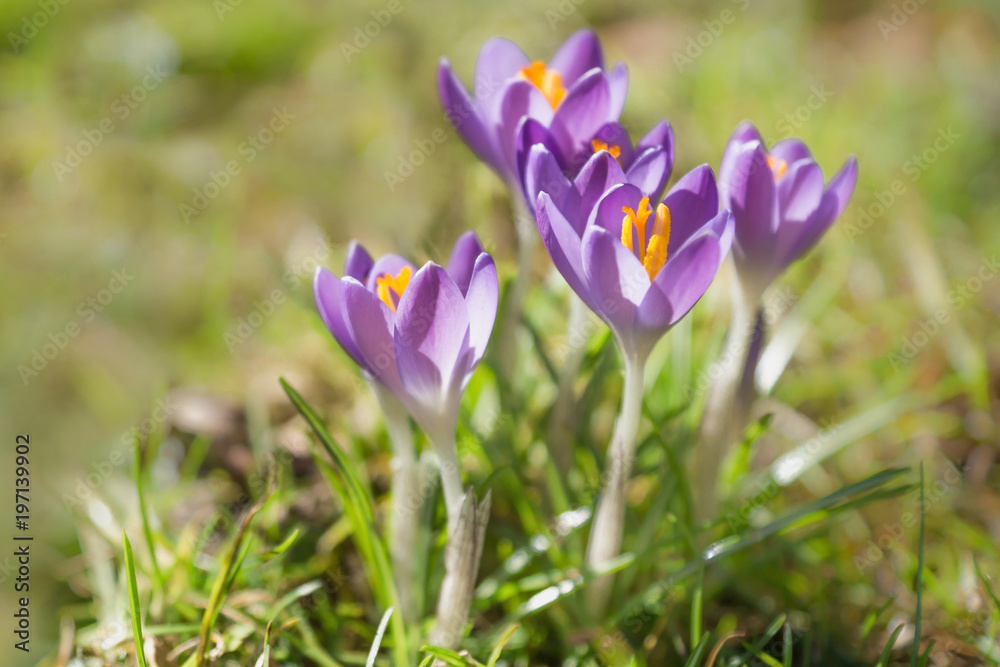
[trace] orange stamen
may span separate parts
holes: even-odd
[[[561,74],[555,70],[547,69],[544,61],[534,61],[531,65],[521,68],[520,73],[522,77],[530,82],[541,91],[553,109],[557,108],[566,95],[567,89],[563,86]]]
[[[644,261],[645,257],[645,224],[652,212],[649,206],[648,196],[641,199],[637,211],[628,206],[623,206],[622,210],[625,215],[623,219],[622,238],[622,242],[629,250],[634,252],[633,248],[631,231],[634,224],[639,242],[639,257],[640,261]]]
[[[621,152],[620,146],[614,145],[609,146],[607,143],[597,139],[593,139],[591,143],[594,153],[598,152],[605,149],[611,156],[617,160],[619,159]]]
[[[787,171],[788,166],[786,161],[782,159],[773,157],[768,153],[767,158],[768,164],[774,174],[776,180],[780,180],[784,176]]]
[[[381,277],[377,277],[377,293],[379,298],[395,312],[396,310],[396,302],[402,295],[410,280],[412,271],[410,267],[404,266],[396,277],[388,273]],[[394,292],[397,298],[395,300],[390,292]]]
[[[652,281],[666,262],[671,230],[671,217],[667,205],[660,203],[656,210],[656,219],[653,232],[648,245],[643,265]]]

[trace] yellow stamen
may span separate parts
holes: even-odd
[[[547,69],[545,63],[541,61],[534,61],[531,65],[521,68],[520,73],[522,77],[530,82],[541,91],[553,109],[557,108],[565,96],[567,91],[562,82],[561,74],[555,70]]]
[[[396,310],[396,303],[390,291],[395,292],[397,297],[401,297],[410,280],[412,272],[410,266],[404,266],[396,277],[388,273],[381,277],[377,277],[377,293],[379,298],[395,312]]]
[[[768,164],[774,174],[776,180],[780,180],[784,176],[787,171],[788,166],[786,161],[782,159],[773,157],[768,153],[767,158]]]
[[[645,255],[643,266],[652,281],[666,262],[671,230],[671,217],[668,207],[661,203],[656,210],[656,219],[654,227]]]
[[[597,139],[593,139],[591,143],[594,153],[598,152],[602,150],[608,151],[611,156],[617,160],[619,159],[621,152],[620,146],[614,145],[609,146],[607,143]]]
[[[637,211],[628,206],[623,206],[622,210],[625,215],[623,219],[622,242],[630,251],[634,251],[633,248],[631,232],[634,223],[639,241],[640,261],[644,261],[645,257],[645,225],[648,218],[652,212],[649,206],[649,202],[648,197],[642,197]]]

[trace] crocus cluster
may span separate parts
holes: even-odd
[[[438,90],[444,107],[470,149],[502,178],[533,218],[554,267],[583,302],[608,325],[622,353],[625,379],[621,410],[608,452],[608,472],[592,526],[587,563],[596,570],[620,553],[627,483],[640,424],[644,371],[654,345],[703,297],[732,249],[740,301],[728,338],[740,338],[736,314],[753,310],[767,286],[813,246],[845,208],[858,176],[853,157],[829,183],[803,143],[789,138],[768,150],[752,124],[740,124],[726,148],[717,180],[708,164],[684,173],[664,195],[674,165],[674,133],[668,121],[660,121],[635,144],[619,121],[628,89],[628,75],[623,63],[606,70],[601,45],[591,30],[573,34],[548,62],[532,60],[511,41],[494,37],[483,46],[475,66],[473,95],[469,94],[445,58],[438,68]],[[446,269],[430,261],[419,269],[401,256],[389,254],[375,260],[357,243],[351,245],[341,279],[322,268],[315,275],[315,297],[324,324],[377,389],[390,420],[394,404],[413,417],[429,436],[440,462],[450,536],[445,583],[433,639],[454,649],[463,631],[478,565],[490,502],[463,492],[453,441],[461,396],[491,337],[499,298],[496,266],[471,231],[458,240]],[[591,606],[599,613],[607,600],[609,577],[592,584]],[[725,395],[727,388],[716,388],[712,395]]]

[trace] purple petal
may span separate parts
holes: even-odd
[[[858,165],[855,157],[851,155],[840,170],[831,180],[828,186],[828,191],[833,194],[837,201],[837,206],[834,218],[839,218],[845,209],[851,197],[856,186],[858,175]]]
[[[581,238],[573,227],[556,207],[547,193],[543,192],[539,194],[536,209],[536,219],[538,228],[544,244],[556,268],[578,296],[594,310],[593,301],[587,288],[582,259]]]
[[[475,232],[470,230],[460,236],[454,245],[452,253],[447,266],[447,272],[464,296],[468,291],[477,259],[483,252],[483,248]]]
[[[553,117],[552,107],[539,89],[527,80],[519,80],[509,83],[501,94],[497,119],[497,132],[499,149],[510,174],[517,175],[515,143],[521,123],[524,117],[534,118],[544,126],[549,125]]]
[[[627,68],[624,63],[618,62],[611,70],[606,73],[611,96],[609,111],[609,119],[618,119],[623,110],[629,86],[629,78]]]
[[[486,41],[480,49],[476,62],[473,80],[475,88],[473,92],[474,97],[481,103],[487,103],[496,93],[507,79],[516,76],[521,68],[529,65],[530,61],[518,45],[507,39],[499,37],[495,37]]]
[[[560,47],[548,63],[548,68],[555,70],[561,75],[564,87],[569,88],[585,73],[595,68],[603,69],[604,65],[602,50],[598,38],[589,28],[578,31],[569,37]]]
[[[578,172],[596,152],[594,145],[595,140],[607,144],[609,150],[614,147],[618,148],[619,154],[616,159],[620,165],[629,165],[634,157],[630,138],[626,130],[616,122],[609,122],[601,126],[595,134],[574,157],[570,162],[570,166],[573,173]]]
[[[345,258],[344,275],[354,278],[362,283],[366,282],[369,273],[373,265],[373,261],[370,255],[364,247],[356,240],[352,240],[349,245]]]
[[[794,163],[805,159],[812,160],[811,154],[807,146],[800,140],[796,138],[788,138],[778,142],[770,149],[770,155],[775,158],[785,161],[790,169]]]
[[[547,149],[561,175],[564,162],[557,142],[546,127],[533,118],[524,117],[517,130],[516,148],[516,160],[518,172],[518,182],[524,186],[524,193],[530,209],[534,210],[534,204],[537,198],[537,192],[527,187],[529,172],[528,164],[532,148],[539,144]]]
[[[674,156],[674,133],[672,127],[669,122],[665,120],[661,120],[643,137],[637,143],[635,149],[637,153],[641,153],[651,148],[663,147],[668,153],[672,167]]]
[[[480,159],[489,164],[495,169],[502,171],[503,167],[494,147],[493,133],[486,125],[465,88],[452,69],[447,59],[442,57],[439,65],[437,81],[439,94],[442,105],[449,120],[466,143]]]
[[[719,210],[718,190],[714,174],[708,165],[701,165],[684,175],[670,190],[662,202],[669,208],[671,219],[671,229],[668,253],[674,252],[718,214]]]
[[[590,227],[584,236],[582,250],[584,269],[589,289],[598,308],[597,313],[603,317],[623,345],[628,346],[632,340],[634,319],[638,308],[650,286],[649,276],[636,256],[622,244],[620,238],[599,227]]]
[[[818,207],[807,220],[800,222],[790,221],[781,225],[778,232],[774,254],[775,276],[786,267],[807,253],[819,240],[836,219],[835,213],[838,204],[837,199],[831,192],[826,192],[823,197]]]
[[[525,191],[533,211],[538,200],[539,193],[546,192],[560,211],[565,211],[568,216],[575,217],[578,210],[580,197],[573,185],[566,177],[553,154],[545,145],[537,144],[531,147],[527,162],[525,182]]]
[[[621,238],[624,216],[623,207],[629,207],[637,212],[641,199],[645,196],[636,186],[627,183],[622,185],[613,187],[604,194],[591,214],[587,223],[588,228],[593,226],[601,228],[617,238]],[[633,230],[633,248],[640,241],[636,235],[638,230]],[[647,236],[653,225],[650,219],[647,223]],[[651,201],[650,206],[655,209],[655,204]]]
[[[472,371],[482,358],[491,335],[496,317],[499,299],[498,279],[495,265],[491,256],[483,251],[477,258],[466,298],[469,318],[469,345],[473,352],[468,372]]]
[[[722,248],[718,237],[710,233],[703,233],[692,239],[672,257],[668,256],[667,262],[654,279],[638,310],[635,328],[645,336],[646,342],[650,347],[672,326],[689,312],[706,291],[714,279],[724,258],[728,252],[728,247]],[[719,216],[728,218],[728,212],[722,211]]]
[[[803,159],[795,163],[778,181],[776,186],[777,198],[779,209],[780,227],[790,222],[802,222],[809,218],[817,208],[824,193],[824,182],[822,170],[816,163],[810,160]]]
[[[669,178],[671,165],[668,153],[662,148],[651,148],[639,156],[626,172],[627,180],[649,196],[652,201],[658,201]]]
[[[755,141],[764,147],[764,142],[754,125],[748,121],[743,121],[735,130],[728,141],[721,160],[719,170],[719,185],[721,200],[724,207],[729,208],[727,189],[733,178],[733,171],[737,157],[748,143]]]
[[[574,181],[575,189],[580,195],[579,214],[576,219],[570,220],[581,237],[588,217],[603,195],[613,187],[628,182],[618,162],[607,151],[599,151],[592,156],[581,170]]]
[[[340,280],[328,270],[322,267],[318,267],[314,275],[313,282],[314,297],[322,320],[337,342],[352,359],[364,370],[369,370],[366,362],[352,336],[349,328],[343,317],[342,310],[343,295]]]
[[[411,276],[415,269],[412,263],[405,258],[397,254],[390,253],[382,256],[377,259],[372,266],[365,284],[366,288],[372,293],[377,295],[377,280],[387,275],[394,277],[398,276],[404,267],[409,267],[411,271]]]
[[[722,203],[732,211],[736,228],[736,243],[740,253],[753,263],[762,265],[770,262],[774,239],[777,229],[777,210],[776,191],[773,174],[767,161],[767,157],[761,144],[754,142],[745,146],[737,157],[728,186],[730,201]]]
[[[355,343],[368,371],[398,397],[404,396],[403,387],[397,368],[393,337],[393,322],[395,317],[390,308],[358,282],[350,278],[344,278],[340,283],[342,291],[341,312],[352,339]]]
[[[448,404],[451,391],[462,382],[456,375],[457,366],[468,349],[469,335],[469,318],[465,298],[443,268],[429,261],[416,274],[405,291],[397,309],[395,324],[394,346],[399,375],[407,392],[425,406],[442,408]]]
[[[550,128],[563,150],[564,155],[572,155],[589,146],[590,140],[600,129],[609,118],[610,92],[607,80],[600,70],[592,70],[573,85],[556,111],[551,123]]]

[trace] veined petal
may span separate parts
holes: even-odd
[[[518,182],[523,185],[524,193],[529,209],[533,212],[538,192],[546,187],[538,187],[544,183],[548,187],[555,188],[557,183],[567,180],[563,173],[564,161],[557,142],[546,127],[533,118],[525,117],[521,121],[517,131],[516,148],[516,159],[518,171]],[[543,162],[535,166],[544,168],[545,172],[543,179],[539,180],[539,173],[531,174],[529,163],[533,149],[537,146],[544,149],[550,155]],[[529,187],[528,183],[532,178],[535,186]]]
[[[510,174],[517,176],[516,151],[516,140],[522,120],[526,117],[536,119],[542,126],[547,126],[552,122],[553,114],[551,106],[540,90],[527,80],[517,80],[506,85],[498,101],[499,107],[497,115],[497,131],[499,151]]]
[[[736,244],[739,252],[747,261],[761,266],[771,262],[778,219],[777,199],[774,178],[761,143],[752,142],[744,147],[738,156],[728,184],[730,200],[722,203],[732,211],[736,227]]]
[[[602,148],[609,151],[612,155],[624,169],[630,164],[634,157],[634,152],[631,144],[631,140],[626,130],[618,122],[607,122],[600,127],[595,134],[571,162],[571,167],[576,173]]]
[[[661,120],[655,125],[637,143],[635,147],[637,155],[651,148],[662,147],[667,151],[670,160],[671,168],[674,160],[674,132],[670,123],[666,120]]]
[[[603,69],[604,65],[603,55],[599,40],[594,32],[588,29],[582,29],[570,36],[560,47],[549,61],[548,67],[560,73],[564,85],[568,88],[574,84],[583,74],[595,68]]]
[[[626,99],[629,86],[629,79],[627,67],[623,62],[619,62],[610,70],[606,74],[610,91],[609,120],[617,120],[621,115]]]
[[[599,227],[589,227],[584,236],[582,250],[583,264],[589,290],[597,307],[596,311],[608,324],[624,346],[629,346],[632,340],[634,319],[638,308],[650,286],[649,276],[637,257],[621,243],[620,235],[616,236]]]
[[[494,261],[488,253],[483,252],[477,258],[471,278],[470,284],[465,297],[469,316],[469,344],[473,353],[466,372],[470,373],[483,357],[494,326],[499,300],[498,278]]]
[[[532,210],[534,210],[541,192],[546,192],[558,209],[571,217],[575,217],[579,207],[580,197],[572,183],[568,180],[553,153],[544,144],[536,144],[531,147],[527,162],[525,180],[525,191]]]
[[[780,221],[779,228],[789,223],[801,223],[810,217],[818,207],[824,192],[824,182],[822,170],[814,161],[804,159],[795,163],[778,182],[776,189]]]
[[[497,93],[504,81],[517,75],[521,68],[529,65],[530,61],[521,48],[511,40],[500,37],[495,37],[486,41],[481,48],[477,57],[473,79],[474,85],[473,95],[480,103],[488,105],[490,99]]]
[[[314,274],[313,283],[314,298],[322,321],[338,343],[351,358],[356,363],[364,370],[368,371],[368,365],[353,338],[351,331],[343,317],[342,308],[343,297],[340,279],[323,267],[318,267]]]
[[[593,300],[588,289],[582,261],[582,244],[581,237],[566,218],[557,208],[548,194],[542,191],[538,197],[536,209],[536,219],[538,228],[544,244],[556,268],[571,287],[584,302],[594,310]]]
[[[581,237],[588,217],[601,198],[613,187],[627,182],[626,176],[618,162],[607,151],[599,151],[590,158],[580,171],[574,182],[575,190],[579,193],[580,199],[579,215],[570,221]]]
[[[773,158],[783,160],[789,168],[795,163],[805,159],[812,160],[812,156],[807,146],[800,139],[792,137],[778,141],[770,150],[770,154]]]
[[[714,175],[709,165],[701,165],[681,177],[665,196],[663,202],[670,210],[672,226],[668,253],[673,253],[719,213],[718,189]]]
[[[344,278],[339,282],[342,290],[341,313],[360,354],[364,360],[366,369],[400,399],[404,396],[403,387],[397,368],[393,339],[393,328],[394,314],[378,297],[352,278]]]
[[[469,339],[469,317],[465,298],[443,268],[429,261],[416,273],[400,300],[397,310],[393,340],[397,367],[406,392],[424,406],[444,410],[450,402],[452,390],[461,382],[456,376],[458,362],[468,349]]]
[[[855,189],[858,177],[858,165],[855,156],[850,156],[843,166],[831,180],[827,187],[828,191],[833,194],[837,201],[836,211],[834,215],[834,219],[839,218],[845,209]]]
[[[574,155],[589,144],[590,140],[608,120],[610,104],[610,91],[606,77],[601,70],[592,69],[569,88],[566,96],[556,111],[550,126],[565,155]]]
[[[452,279],[462,292],[463,296],[467,294],[477,260],[483,252],[483,248],[475,232],[470,230],[461,235],[455,243],[447,267],[447,272]]]
[[[454,72],[446,58],[442,58],[439,65],[437,81],[440,100],[448,118],[465,142],[481,160],[491,165],[495,169],[502,172],[502,164],[496,151],[493,130],[487,126],[464,86]]]
[[[670,176],[671,162],[667,151],[661,147],[656,147],[647,150],[636,158],[632,165],[628,169],[625,175],[629,183],[633,184],[650,197],[651,201],[655,201],[659,199]]]
[[[734,131],[727,143],[721,160],[718,174],[720,195],[723,206],[729,208],[728,188],[733,179],[733,172],[737,157],[748,144],[755,141],[763,146],[764,142],[754,125],[748,121],[743,121]]]
[[[627,207],[637,211],[641,200],[644,196],[641,190],[634,185],[627,183],[609,188],[603,195],[590,215],[586,227],[600,227],[621,241],[622,225],[625,215],[622,208]],[[636,236],[633,242],[633,247],[645,246],[646,241]],[[647,232],[651,230],[653,225],[649,223]],[[650,206],[655,209],[655,205],[651,201]]]
[[[365,248],[356,240],[352,240],[349,245],[345,258],[344,275],[354,278],[364,284],[373,265],[373,260]]]

